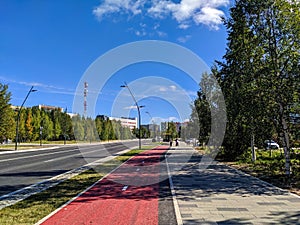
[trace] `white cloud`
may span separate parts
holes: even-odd
[[[202,24],[207,25],[211,29],[217,29],[221,23],[221,17],[224,16],[224,12],[217,8],[226,6],[229,4],[229,0],[182,0],[178,3],[168,0],[104,0],[104,2],[94,9],[93,12],[100,20],[107,15],[114,14],[129,14],[130,16],[135,15],[141,14],[149,16],[154,18],[163,19],[169,16],[176,20],[178,23],[178,27],[182,29],[186,29],[193,23],[197,25]]]
[[[162,86],[154,87],[158,90],[160,91],[158,92],[174,92],[178,89],[177,88],[175,85],[172,85],[168,86]]]
[[[180,120],[176,117],[170,117],[169,116],[168,121],[178,121]]]
[[[142,9],[141,9],[145,3],[145,1],[143,0],[105,0],[101,5],[95,8],[94,7],[93,14],[94,14],[98,17],[97,18],[101,20],[105,15],[113,13],[120,13],[118,12],[130,13],[134,15],[136,15],[142,13]]]
[[[172,91],[176,91],[176,89],[177,89],[175,85],[171,85],[170,88]]]
[[[159,87],[159,89],[160,92],[165,92],[169,90],[167,89],[169,88],[163,86]]]
[[[124,109],[129,110],[133,109],[137,109],[137,107],[135,106],[126,106],[128,107],[124,107]],[[139,108],[140,108],[140,107],[139,106]]]
[[[189,35],[187,35],[183,37],[179,37],[177,40],[181,43],[185,43],[193,36]]]
[[[174,121],[172,122],[177,122],[181,121],[179,118],[175,117],[161,118],[163,117],[153,117],[152,119],[152,123],[153,122],[157,124],[160,124],[162,122],[170,122]]]
[[[201,9],[201,12],[194,16],[194,21],[198,24],[204,24],[208,26],[213,29],[215,29],[217,30],[219,25],[223,23],[222,22],[221,17],[224,16],[224,13],[220,10],[214,8],[206,7]]]
[[[181,24],[179,24],[178,28],[179,26],[179,28],[184,30],[190,27],[190,25],[183,23]]]
[[[5,76],[0,76],[0,80],[2,80],[9,83],[15,83],[15,84],[27,86],[27,87],[34,86],[35,89],[38,89],[38,91],[42,91],[42,92],[58,94],[73,95],[75,94],[75,90],[70,88],[59,87],[57,86],[46,84],[35,82],[19,81],[4,77]]]
[[[162,38],[165,37],[169,36],[166,34],[168,33],[166,33],[162,31],[157,31],[157,35]]]

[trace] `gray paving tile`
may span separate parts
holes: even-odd
[[[296,197],[288,192],[275,187],[227,166],[220,164],[215,164],[210,166],[205,170],[199,170],[199,164],[201,157],[195,152],[190,161],[179,171],[172,173],[172,178],[180,210],[184,224],[251,224],[259,225],[268,224],[300,224],[300,198]],[[187,149],[184,151],[193,151]]]
[[[246,208],[217,208],[218,211],[231,211],[235,212],[240,211],[248,211],[248,209]]]
[[[198,208],[198,205],[196,204],[179,204],[179,206],[185,208],[183,207],[188,208]]]

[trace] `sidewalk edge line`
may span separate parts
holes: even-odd
[[[177,222],[177,225],[183,225],[183,223],[181,215],[179,208],[178,202],[176,196],[176,191],[175,191],[173,182],[169,167],[168,161],[166,153],[168,153],[168,150],[165,154],[165,156],[167,168],[168,175],[169,179],[170,187],[172,195],[173,202],[174,206],[175,214]]]

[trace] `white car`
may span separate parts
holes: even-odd
[[[264,143],[264,147],[267,149],[279,149],[280,148],[279,144],[272,140],[266,140]]]

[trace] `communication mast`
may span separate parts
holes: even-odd
[[[84,117],[86,117],[87,113],[87,98],[88,88],[88,84],[86,81],[84,84]]]

